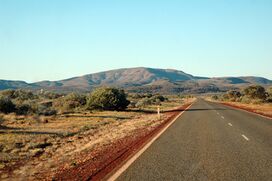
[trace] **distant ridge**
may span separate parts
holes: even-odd
[[[30,89],[37,90],[42,89],[56,91],[62,91],[66,92],[73,91],[78,91],[82,92],[89,91],[96,87],[103,86],[112,86],[124,88],[132,92],[152,92],[175,93],[185,92],[190,93],[218,92],[238,88],[252,84],[258,84],[266,86],[272,85],[272,81],[262,77],[247,76],[241,77],[223,77],[213,78],[193,76],[182,71],[171,69],[161,69],[141,67],[135,68],[126,68],[106,71],[67,79],[58,81],[43,81],[29,84],[23,81],[18,81],[0,80],[0,90],[9,89]]]

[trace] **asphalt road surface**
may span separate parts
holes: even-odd
[[[118,179],[122,181],[130,180],[134,181],[165,180],[186,180],[190,181],[199,180],[203,181],[208,180],[222,180],[231,181],[235,180],[244,181],[249,181],[253,180],[260,181],[272,180],[272,120],[268,119],[249,113],[218,104],[209,102],[199,99],[193,106],[177,119],[174,124],[167,129]]]

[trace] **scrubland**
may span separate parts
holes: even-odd
[[[151,129],[161,124],[168,116],[165,112],[175,109],[181,106],[192,102],[194,98],[181,98],[177,96],[141,95],[135,94],[129,95],[127,99],[131,102],[122,109],[89,109],[88,104],[88,95],[58,95],[44,96],[33,94],[34,98],[26,98],[23,100],[15,96],[10,98],[16,108],[20,105],[28,103],[29,110],[24,114],[18,114],[18,110],[0,113],[0,174],[1,180],[13,180],[22,179],[31,180],[42,179],[46,176],[49,177],[61,167],[64,168],[74,167],[85,160],[79,156],[83,153],[102,150],[106,146],[111,144],[127,136],[137,134],[136,130],[145,129]],[[38,107],[41,105],[47,105],[43,109],[48,111],[53,114],[41,113],[29,107]],[[159,119],[157,112],[158,105],[162,112]]]

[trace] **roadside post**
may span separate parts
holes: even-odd
[[[158,119],[161,119],[160,108],[159,104],[157,107],[157,111]]]

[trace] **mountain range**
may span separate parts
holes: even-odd
[[[140,67],[136,68],[129,68],[113,70],[80,76],[58,81],[44,81],[32,83],[21,81],[0,80],[0,90],[9,89],[22,89],[41,90],[41,89],[60,92],[68,92],[73,91],[82,92],[86,92],[100,86],[111,86],[123,88],[131,92],[146,92],[177,93],[196,93],[219,92],[223,92],[232,89],[239,89],[252,84],[258,84],[266,87],[272,85],[272,81],[262,77],[249,76],[239,77],[220,77],[214,78],[193,76],[182,71],[171,69],[160,69]]]

